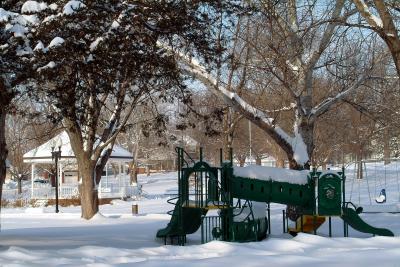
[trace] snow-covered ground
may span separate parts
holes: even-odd
[[[313,264],[324,266],[399,266],[400,254],[400,214],[366,214],[361,216],[374,226],[390,228],[397,237],[375,237],[350,230],[350,238],[343,238],[343,221],[333,218],[333,238],[328,237],[328,225],[323,225],[318,231],[318,235],[300,234],[294,238],[287,234],[282,234],[282,205],[271,204],[272,235],[265,241],[239,244],[216,241],[201,245],[199,232],[188,236],[188,244],[183,247],[164,245],[162,240],[155,239],[156,230],[166,226],[171,217],[165,213],[172,208],[167,202],[168,195],[177,191],[177,173],[168,173],[139,177],[139,182],[143,184],[144,198],[135,202],[114,201],[111,205],[103,205],[100,209],[102,214],[89,221],[81,220],[79,207],[61,208],[61,213],[55,215],[54,207],[14,209],[3,209],[1,217],[0,250],[0,266],[175,266],[309,266]],[[131,215],[131,208],[136,202],[139,206],[139,215]],[[366,190],[361,190],[362,199],[369,199]],[[394,199],[388,205],[395,205]]]

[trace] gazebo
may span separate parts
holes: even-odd
[[[31,194],[32,198],[36,195],[44,195],[38,191],[47,191],[43,188],[50,188],[48,184],[37,183],[41,181],[39,177],[36,176],[36,166],[40,164],[53,164],[52,155],[52,148],[56,149],[61,148],[61,158],[59,159],[58,170],[57,170],[59,179],[58,182],[59,183],[60,197],[64,196],[77,195],[80,176],[77,170],[76,158],[72,149],[68,135],[64,130],[63,132],[36,148],[24,154],[23,159],[25,163],[31,164]],[[133,158],[131,153],[118,145],[114,145],[113,150],[107,163],[103,174],[102,181],[99,186],[99,195],[111,195],[113,192],[119,194],[122,187],[124,192],[128,191],[124,187],[129,186],[129,177],[126,173],[126,164],[131,161]],[[38,192],[35,195],[35,190],[36,188]],[[50,191],[48,195],[53,195]]]

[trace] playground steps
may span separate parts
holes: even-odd
[[[296,223],[296,227],[288,229],[290,233],[297,233],[301,232],[310,233],[317,229],[325,222],[326,218],[325,216],[301,215],[297,220]]]

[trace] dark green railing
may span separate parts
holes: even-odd
[[[203,216],[202,218],[201,233],[201,241],[203,244],[214,240],[223,240],[224,232],[223,234],[223,229],[220,216]]]

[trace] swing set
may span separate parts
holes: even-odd
[[[354,163],[354,170],[352,179],[347,179],[351,184],[350,188],[349,199],[359,205],[363,204],[364,205],[376,206],[388,203],[393,204],[400,203],[400,159],[390,159],[389,164],[384,164],[382,160],[364,160]],[[351,174],[351,170],[347,171],[348,175]],[[368,199],[364,199],[366,195],[368,195]],[[370,190],[372,186],[374,190]]]

